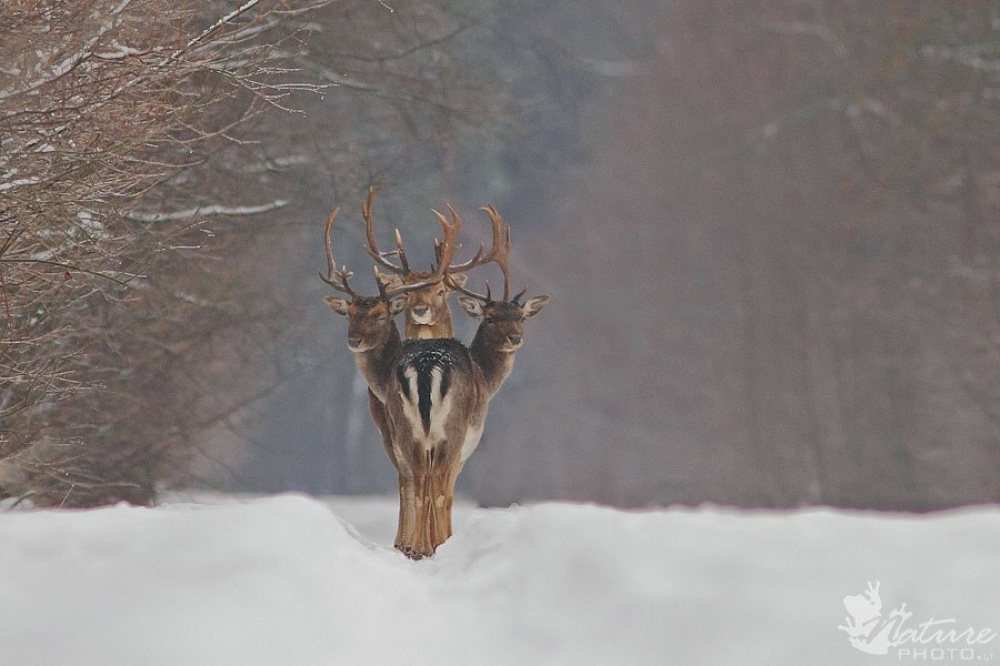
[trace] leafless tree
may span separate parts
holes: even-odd
[[[225,305],[199,292],[197,275],[212,270],[207,248],[239,241],[225,234],[209,240],[208,217],[229,215],[246,216],[282,206],[280,199],[233,206],[197,185],[198,149],[237,137],[240,126],[263,110],[279,106],[291,92],[321,87],[289,77],[281,47],[291,36],[289,26],[309,6],[258,1],[201,3],[152,0],[90,0],[75,3],[16,1],[0,6],[0,300],[4,320],[0,375],[0,488],[5,495],[32,494],[37,502],[85,504],[120,498],[147,501],[179,434],[162,413],[186,408],[167,393],[146,391],[148,384],[169,383],[166,367],[191,353],[192,339],[179,333],[186,321],[227,318]],[[183,200],[161,184],[192,177]],[[224,409],[212,404],[190,414],[194,423]]]

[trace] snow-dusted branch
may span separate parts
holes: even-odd
[[[198,35],[190,39],[186,45],[189,48],[194,46],[202,42],[215,32],[232,21],[250,11],[255,7],[260,4],[261,0],[246,0],[243,4],[221,17]]]
[[[0,89],[0,102],[14,96],[36,91],[55,80],[64,76],[86,60],[94,56],[96,47],[104,37],[120,26],[121,17],[133,0],[121,0],[110,12],[110,17],[98,26],[95,34],[82,45],[73,53],[67,56],[55,65],[51,65],[44,69],[44,75],[19,87],[12,87],[5,89]],[[35,71],[42,71],[40,67]]]
[[[927,59],[942,62],[951,62],[992,75],[1000,74],[1000,58],[995,55],[1000,49],[1000,45],[996,44],[983,45],[977,44],[958,46],[928,44],[921,47],[920,55]],[[993,57],[988,56],[993,53]]]
[[[183,210],[160,213],[151,213],[135,211],[129,211],[124,214],[127,219],[145,223],[156,223],[182,221],[190,220],[201,217],[225,216],[230,217],[238,217],[256,215],[272,211],[288,205],[288,201],[279,199],[268,203],[254,206],[226,206],[218,204],[202,205]]]

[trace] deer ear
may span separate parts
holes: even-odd
[[[348,314],[350,303],[346,300],[342,298],[330,296],[326,296],[324,300],[331,310],[338,314],[347,316]]]
[[[549,295],[542,295],[531,298],[521,306],[522,315],[526,318],[532,317],[539,313],[548,303],[551,300]]]
[[[394,288],[402,285],[403,283],[402,278],[398,275],[387,273],[382,273],[375,268],[376,279],[388,288]]]
[[[449,275],[448,280],[455,285],[459,287],[464,287],[469,277],[465,274],[458,273],[460,274]]]
[[[481,317],[483,313],[482,303],[479,300],[466,295],[459,295],[457,299],[462,309],[472,317],[477,318]]]
[[[391,316],[395,316],[404,310],[408,302],[408,294],[402,294],[392,298],[389,302],[389,311]]]

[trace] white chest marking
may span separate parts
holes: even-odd
[[[446,439],[445,426],[452,407],[452,397],[450,392],[445,395],[441,395],[442,371],[441,367],[435,367],[431,373],[431,390],[430,429],[424,444],[425,449],[429,449]]]
[[[442,371],[441,367],[436,367],[431,370],[429,429],[425,432],[419,408],[418,375],[417,370],[411,367],[406,369],[404,373],[409,389],[408,393],[401,393],[403,412],[410,424],[413,439],[421,444],[425,450],[429,450],[446,439],[445,426],[452,408],[452,397],[450,393],[441,395]]]

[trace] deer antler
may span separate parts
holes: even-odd
[[[527,287],[510,300],[510,277],[508,263],[509,254],[511,250],[511,231],[510,226],[504,223],[500,214],[493,205],[486,205],[479,209],[487,214],[491,222],[492,228],[492,242],[490,251],[484,255],[482,245],[474,258],[467,263],[459,265],[459,269],[464,271],[470,268],[488,263],[495,263],[500,269],[504,277],[503,301],[511,300],[516,303],[526,293]],[[488,281],[486,285],[486,294],[483,295],[467,290],[453,281],[448,280],[449,287],[484,302],[490,302],[492,298]]]
[[[451,253],[446,259],[442,257],[443,244],[435,239],[434,249],[438,267],[444,264],[447,264],[446,273],[451,273],[463,272],[481,264],[480,258],[484,249],[482,243],[473,258],[461,264],[451,264],[451,258],[459,246],[456,244]],[[452,224],[456,227],[455,234],[461,229],[462,223],[462,219],[450,204],[446,204],[448,210],[452,218]],[[442,213],[435,209],[430,210],[444,225],[445,219]]]
[[[411,271],[406,257],[401,234],[397,228],[395,232],[397,247],[395,251],[382,252],[378,247],[372,224],[372,206],[379,189],[373,186],[369,190],[368,196],[362,207],[362,215],[366,224],[366,233],[367,243],[366,252],[379,264],[393,273],[404,276],[409,275]],[[400,266],[395,265],[388,259],[393,256],[399,256]]]
[[[508,266],[508,260],[511,249],[511,229],[509,225],[504,224],[501,216],[493,205],[488,204],[479,209],[486,213],[490,219],[493,230],[493,246],[489,254],[485,257],[484,261],[491,261],[499,266],[504,277],[503,301],[509,300],[510,278]],[[524,294],[523,290],[519,296]]]
[[[348,281],[354,275],[345,265],[338,271],[333,255],[331,240],[330,235],[333,224],[339,211],[339,207],[331,212],[326,222],[324,234],[325,249],[327,264],[327,274],[325,277],[320,271],[319,275],[322,280],[336,290],[349,295],[353,300],[358,294],[349,286]],[[334,279],[339,277],[339,281]]]
[[[446,279],[450,264],[457,248],[456,238],[461,228],[461,218],[449,207],[452,217],[451,223],[437,211],[433,211],[437,217],[442,227],[444,240],[436,243],[435,247],[438,263],[434,270],[426,277],[416,282],[409,284],[401,284],[389,289],[381,280],[377,280],[380,293],[383,297],[388,298],[401,294],[422,289]],[[410,272],[408,266],[405,262],[401,240],[397,230],[397,242],[402,263],[406,271],[404,275]]]
[[[452,222],[438,214],[445,240],[436,243],[436,251],[439,261],[438,265],[432,273],[425,278],[410,284],[400,284],[391,288],[379,278],[377,266],[374,271],[381,298],[387,299],[436,284],[446,278],[447,272],[457,247],[456,239],[461,227],[461,220],[452,209]],[[380,264],[402,275],[410,274],[400,236],[397,230],[398,251],[383,253],[379,251],[372,232],[371,221],[371,208],[377,189],[371,188],[367,199],[363,204],[362,213],[365,220],[369,239],[368,253]],[[319,274],[322,280],[336,290],[355,298],[359,295],[349,286],[348,281],[354,274],[345,266],[338,270],[333,254],[331,239],[331,230],[339,210],[338,207],[329,215],[325,226],[324,239],[327,264],[327,275]],[[397,267],[384,257],[400,255],[402,266]]]
[[[502,259],[502,255],[510,250],[510,227],[504,224],[500,215],[492,205],[487,205],[479,209],[487,213],[490,218],[492,227],[492,238],[490,251],[484,255],[485,245],[481,243],[475,255],[469,260],[463,263],[449,266],[448,273],[454,273],[465,272],[473,268]]]

